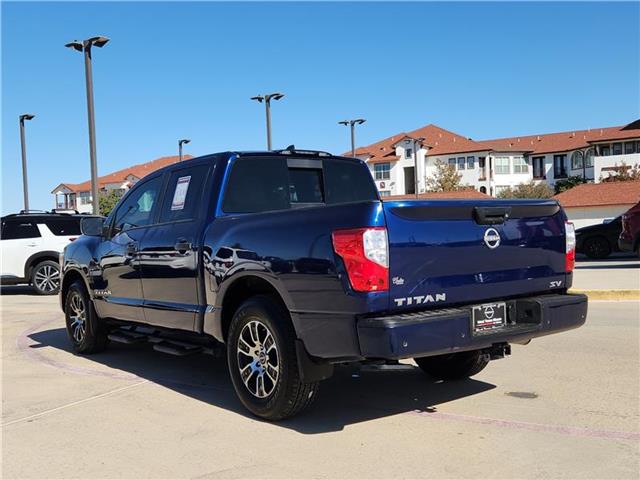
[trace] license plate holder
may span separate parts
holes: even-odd
[[[473,306],[472,309],[472,330],[473,334],[486,334],[504,328],[507,324],[507,307],[506,302],[497,302]]]

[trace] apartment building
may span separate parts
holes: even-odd
[[[167,156],[148,162],[136,165],[102,176],[98,178],[98,191],[107,193],[114,190],[124,193],[139,180],[150,173],[171,164],[178,162],[179,156]],[[54,208],[65,209],[74,209],[81,213],[92,213],[91,181],[88,180],[79,184],[65,182],[58,185],[51,192],[54,197]],[[184,155],[183,160],[185,160],[193,157],[189,155]]]
[[[558,181],[571,176],[579,176],[596,183],[626,165],[627,168],[640,163],[640,119],[627,125],[611,127],[486,140],[474,140],[432,124],[407,133],[403,132],[356,150],[356,156],[366,161],[382,196],[412,194],[427,190],[426,179],[435,173],[438,162],[453,166],[461,176],[461,182],[481,192],[494,196],[504,189],[531,181],[547,182],[552,187]]]

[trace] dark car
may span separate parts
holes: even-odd
[[[105,221],[83,221],[83,236],[64,250],[60,299],[70,340],[76,353],[90,354],[104,349],[109,341],[152,344],[155,350],[172,355],[225,352],[232,384],[242,404],[254,414],[273,421],[291,416],[308,406],[317,396],[319,382],[331,376],[335,364],[389,361],[414,358],[419,367],[434,378],[459,379],[477,375],[492,360],[509,355],[510,345],[581,326],[587,317],[587,297],[570,293],[575,257],[575,232],[556,200],[462,200],[381,202],[368,167],[362,160],[291,148],[283,151],[220,153],[174,164],[149,174],[128,191]],[[545,368],[545,358],[538,358],[532,368]]]
[[[625,251],[634,252],[640,257],[640,202],[639,202],[622,215],[622,230],[619,236],[618,243],[620,250]]]
[[[618,238],[622,230],[622,220],[620,216],[609,221],[605,221],[600,224],[592,225],[580,228],[576,230],[576,249],[577,253],[581,253],[592,259],[603,259],[609,256],[613,252],[619,251],[618,244]]]

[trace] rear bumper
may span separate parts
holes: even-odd
[[[523,343],[537,337],[569,330],[583,325],[586,319],[588,302],[586,295],[567,294],[563,295],[548,295],[507,301],[509,324],[499,330],[480,334],[472,334],[471,317],[471,307],[465,307],[397,315],[358,319],[357,331],[362,357],[369,358],[398,359],[435,355],[453,352],[486,348],[498,343]]]

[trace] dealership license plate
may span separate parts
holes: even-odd
[[[485,304],[473,307],[472,311],[473,333],[484,333],[499,329],[505,326],[507,321],[507,310],[505,302],[499,302],[497,303]]]

